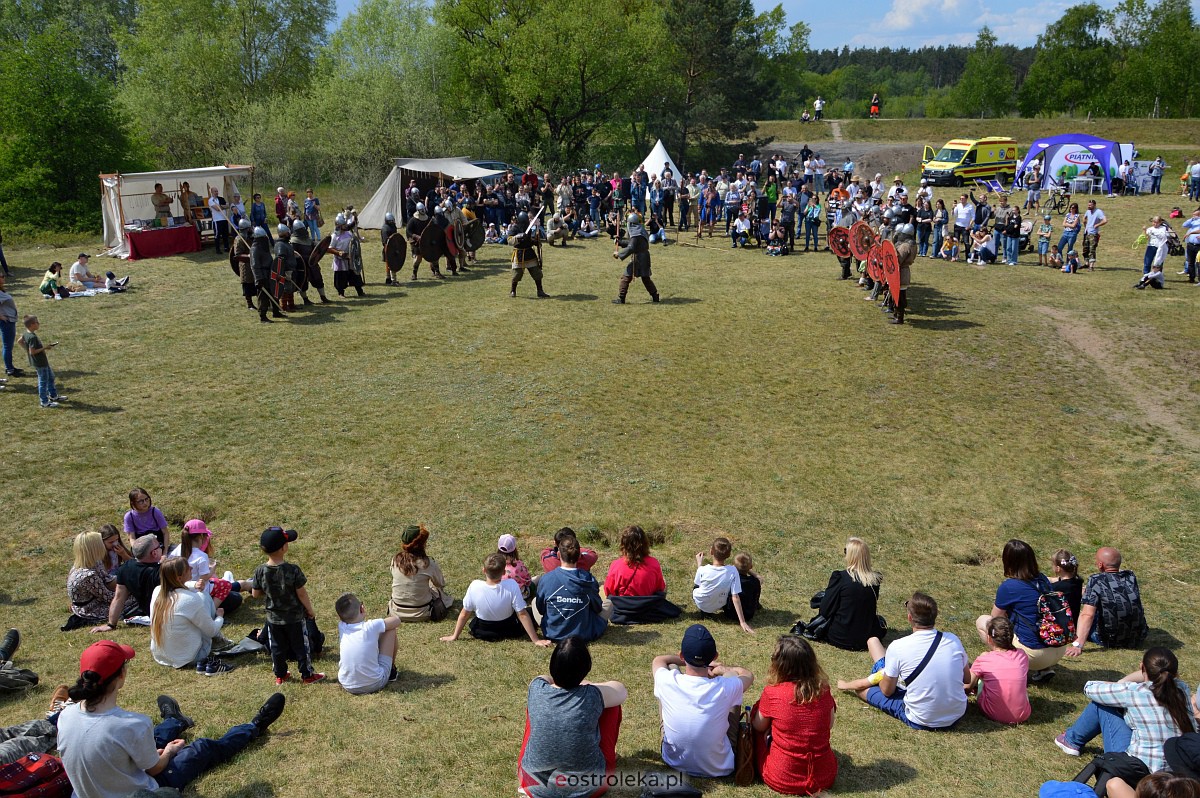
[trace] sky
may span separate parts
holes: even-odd
[[[1031,46],[1049,23],[1059,18],[1066,9],[1085,0],[1014,0],[1009,6],[995,0],[848,0],[838,3],[808,0],[753,0],[760,12],[781,4],[787,14],[789,25],[802,20],[811,28],[810,47],[817,49],[872,47],[911,48],[955,44],[971,44],[982,25],[990,26],[1000,42],[1022,46]],[[357,0],[336,0],[339,19],[357,8]],[[1113,8],[1119,0],[1097,0],[1102,7]],[[1200,0],[1192,0],[1193,8],[1200,17]]]

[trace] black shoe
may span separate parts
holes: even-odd
[[[887,323],[893,324],[900,325],[904,323],[903,318],[899,317],[894,317]]]
[[[183,730],[190,728],[195,725],[194,720],[187,716],[183,715],[177,701],[172,697],[165,695],[160,695],[157,699],[157,705],[162,719],[165,720],[172,718],[176,719],[183,724]]]
[[[515,298],[516,294],[514,289],[510,291],[509,296],[511,298]]]
[[[274,318],[280,319],[287,318],[283,313],[278,311],[274,311],[271,315],[273,319]]]
[[[0,644],[0,663],[11,660],[20,645],[20,634],[16,627],[8,630]]]
[[[268,727],[282,715],[285,704],[285,696],[281,693],[275,693],[267,699],[251,722],[257,729],[260,734],[266,731]]]
[[[23,377],[25,374],[24,370],[18,368],[14,368],[10,370],[6,370],[6,375],[16,377]]]
[[[541,290],[539,290],[537,294],[538,299],[539,298],[548,298],[551,296],[545,292]]]
[[[659,303],[660,301],[660,295],[656,294],[652,296],[652,303]]]
[[[389,673],[388,682],[392,683],[398,680],[399,673],[396,667],[392,666]]]
[[[613,305],[614,304],[625,304],[625,300],[619,297],[612,300]]]
[[[260,323],[272,323],[270,319],[264,316],[260,316]]]
[[[321,295],[320,299],[320,303],[323,304],[329,304],[332,302],[326,297]]]

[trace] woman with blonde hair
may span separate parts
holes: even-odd
[[[107,569],[108,552],[100,532],[82,532],[75,537],[73,544],[74,562],[67,580],[67,591],[71,606],[71,613],[78,621],[69,622],[68,627],[73,628],[91,623],[101,623],[107,621],[110,605],[114,597],[115,583]],[[123,609],[123,615],[127,616],[137,612],[137,601],[131,598]]]
[[[832,786],[837,776],[838,765],[830,740],[836,709],[827,677],[818,662],[812,646],[802,638],[792,634],[780,638],[772,655],[767,684],[752,713],[752,727],[760,735],[756,749],[759,768],[764,782],[775,792],[790,795],[813,795]]]
[[[885,637],[887,626],[877,614],[877,605],[882,575],[873,568],[869,547],[861,538],[850,537],[844,549],[845,570],[833,572],[820,602],[819,615],[829,620],[824,641],[841,649],[858,651],[865,650],[869,639]]]
[[[422,525],[409,525],[403,531],[401,548],[392,559],[390,568],[392,577],[391,599],[389,603],[389,615],[398,617],[405,621],[439,621],[445,618],[454,599],[445,589],[445,579],[438,564],[426,554],[425,545],[430,532]]]
[[[182,668],[195,663],[198,675],[213,676],[233,670],[232,666],[210,657],[212,638],[220,634],[223,624],[223,610],[217,609],[214,616],[211,600],[205,595],[185,586],[191,575],[191,569],[187,559],[180,557],[172,557],[163,561],[160,568],[160,585],[152,592],[150,618],[150,648],[153,659],[160,664],[175,668]]]

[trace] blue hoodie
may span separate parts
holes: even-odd
[[[598,583],[590,572],[559,567],[542,575],[537,585],[536,607],[542,615],[542,633],[545,638],[558,642],[570,637],[578,637],[587,642],[593,641],[602,635],[609,623],[600,615],[602,607]]]

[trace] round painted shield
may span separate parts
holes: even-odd
[[[865,260],[871,247],[875,245],[876,241],[875,233],[866,222],[859,220],[850,229],[849,246],[854,257],[860,260]]]
[[[398,232],[393,234],[389,237],[384,249],[384,258],[389,270],[393,272],[399,272],[403,269],[407,255],[407,251],[408,245],[403,233]]]
[[[871,279],[881,283],[883,275],[881,252],[878,245],[873,245],[867,251],[865,259],[867,266],[867,272]]]
[[[477,251],[483,246],[486,233],[484,226],[481,220],[477,218],[468,220],[464,227],[464,231],[466,238],[465,250],[472,252]]]
[[[331,240],[331,235],[326,235],[320,241],[313,250],[309,258],[309,263],[310,267],[315,266],[319,268],[320,261],[330,248]]]
[[[828,241],[830,249],[837,258],[848,258],[851,256],[850,239],[850,233],[849,229],[841,226],[836,226],[831,228],[828,234]]]
[[[891,241],[883,241],[879,248],[881,253],[880,259],[883,275],[883,279],[887,286],[893,302],[898,304],[900,285],[900,270],[899,259],[896,249]]]

